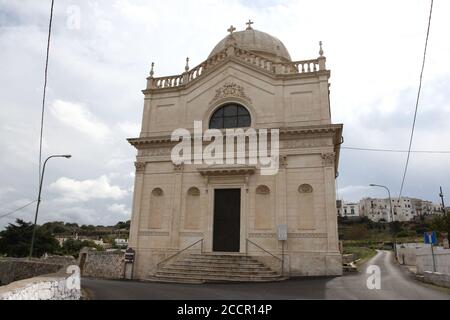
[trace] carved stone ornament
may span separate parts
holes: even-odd
[[[180,163],[180,164],[173,163],[175,173],[176,172],[180,172],[182,171],[184,167],[184,163]]]
[[[270,188],[265,185],[261,185],[256,188],[256,194],[270,194]]]
[[[211,104],[221,99],[231,97],[237,97],[245,100],[251,103],[251,100],[246,94],[243,87],[232,82],[226,82],[221,88],[217,89],[216,88],[216,93],[214,97],[211,102]]]
[[[333,165],[335,160],[335,154],[334,152],[332,153],[322,153],[321,156],[323,160],[323,164],[326,165]]]
[[[287,157],[288,158],[286,155],[280,155],[279,158],[279,164],[280,168],[286,168],[288,163]]]
[[[144,172],[146,163],[144,162],[135,162],[136,173],[137,172]]]
[[[196,187],[191,187],[190,189],[189,187],[188,194],[188,195],[195,196],[199,196],[200,194],[200,190]]]
[[[313,191],[313,189],[311,185],[307,184],[303,184],[299,186],[298,191],[301,193],[312,193]]]

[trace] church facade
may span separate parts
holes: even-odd
[[[184,72],[175,76],[155,77],[153,64],[144,94],[144,107],[140,137],[127,139],[137,150],[135,182],[129,246],[135,250],[133,278],[147,279],[157,274],[162,263],[167,264],[188,252],[212,256],[250,256],[276,270],[276,262],[281,261],[283,274],[293,276],[318,275],[339,275],[343,272],[338,240],[335,186],[343,125],[331,123],[329,91],[330,71],[326,69],[326,61],[321,45],[318,58],[294,62],[282,42],[269,34],[253,29],[250,21],[246,30],[236,32],[232,26],[227,37],[218,43],[204,62],[191,69],[187,62]],[[179,128],[192,133],[192,145],[200,142],[200,157],[193,146],[194,159],[202,160],[201,152],[212,142],[196,141],[194,130],[200,125],[203,132],[212,129],[221,132],[234,128],[268,131],[268,144],[274,148],[273,129],[277,131],[277,154],[271,149],[277,168],[273,174],[263,174],[261,163],[208,163],[195,161],[173,162],[173,150],[179,142],[173,139],[173,132]],[[248,146],[244,158],[248,160]]]

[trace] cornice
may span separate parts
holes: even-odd
[[[314,134],[333,133],[339,136],[342,132],[343,124],[331,124],[327,125],[305,126],[279,128],[280,139],[290,135],[305,135]],[[135,138],[128,138],[127,141],[132,145],[136,147],[139,146],[156,144],[167,143],[172,143],[170,135],[158,135],[160,136],[155,136]]]

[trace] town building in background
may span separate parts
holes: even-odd
[[[442,214],[442,209],[441,205],[428,201],[415,198],[405,197],[401,197],[400,199],[396,198],[392,198],[392,208],[394,221],[400,221],[400,222],[413,220],[417,218],[425,217],[429,217],[433,215]],[[359,201],[359,211],[361,216],[366,216],[371,220],[377,222],[392,222],[390,211],[389,199],[371,198],[365,198]]]
[[[337,209],[338,215],[341,217],[354,218],[359,218],[360,216],[360,207],[358,202],[346,202],[342,200],[337,200]]]

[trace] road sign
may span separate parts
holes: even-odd
[[[437,244],[437,239],[435,230],[430,232],[425,232],[424,235],[424,243],[427,244],[433,244],[433,245]]]
[[[125,262],[129,263],[133,263],[134,261],[135,256],[135,252],[132,248],[128,248],[125,252],[125,254],[124,258]]]

